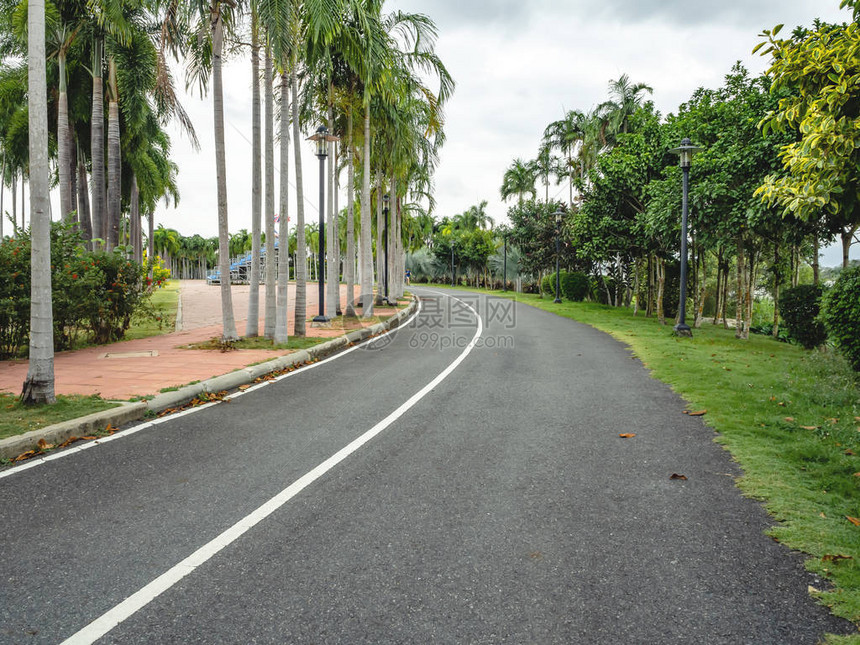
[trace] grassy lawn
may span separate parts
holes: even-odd
[[[57,423],[77,418],[100,411],[116,407],[117,403],[106,401],[96,396],[57,396],[57,403],[49,406],[26,407],[20,404],[17,397],[9,394],[0,393],[0,440]]]
[[[272,340],[261,336],[252,338],[242,338],[229,344],[231,349],[274,350],[298,350],[307,349],[321,343],[333,339],[320,337],[304,337],[290,336],[287,343],[273,344]],[[203,349],[207,350],[218,349],[226,349],[220,338],[214,337],[209,340],[188,345],[188,349]]]
[[[178,306],[180,280],[170,280],[165,282],[164,286],[153,293],[150,302],[156,314],[155,319],[148,317],[133,320],[131,327],[126,332],[123,340],[133,340],[174,332]]]
[[[632,311],[588,303],[556,303],[533,294],[493,293],[585,323],[606,332],[630,346],[657,378],[668,384],[697,410],[708,410],[703,420],[720,434],[717,441],[726,447],[745,472],[738,484],[746,495],[764,501],[768,510],[780,523],[769,532],[774,539],[813,556],[806,562],[809,569],[829,578],[834,588],[812,593],[838,615],[860,623],[860,377],[832,352],[806,351],[764,336],[752,335],[748,342],[735,339],[733,331],[709,324],[693,330],[694,338],[675,338],[670,325],[660,326],[655,319],[632,315]],[[833,641],[860,643],[860,636]]]

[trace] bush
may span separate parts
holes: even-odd
[[[787,329],[789,337],[807,349],[812,349],[821,345],[827,340],[827,332],[819,317],[823,289],[816,285],[800,285],[785,291],[780,301],[781,315]]]
[[[125,257],[120,249],[110,252],[91,252],[86,249],[78,230],[69,224],[54,222],[51,233],[52,295],[55,352],[73,347],[82,334],[91,342],[105,343],[120,339],[128,328],[134,315],[147,312],[148,298],[154,288],[162,283],[164,272],[157,269],[154,282],[145,277],[144,268]],[[30,323],[30,239],[28,231],[16,238],[0,241],[0,359],[20,355],[28,340]]]
[[[854,266],[842,271],[833,287],[824,295],[822,305],[823,313],[822,317],[832,339],[855,371],[860,371],[860,266]]]
[[[551,274],[544,276],[541,282],[541,292],[553,298],[557,297],[555,286],[556,288],[556,273],[552,272]],[[564,272],[560,272],[560,276],[564,276]]]
[[[590,286],[588,276],[581,272],[562,272],[560,280],[561,284],[561,291],[564,297],[568,300],[576,302],[583,301],[588,295]]]

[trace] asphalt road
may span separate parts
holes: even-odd
[[[682,415],[685,403],[648,373],[626,348],[600,332],[538,310],[467,294],[414,289],[426,298],[418,319],[390,336],[221,404],[165,421],[126,437],[0,478],[0,643],[27,643],[147,643],[815,643],[825,632],[852,633],[854,626],[832,617],[809,598],[807,587],[824,585],[802,568],[802,558],[764,536],[769,520],[759,504],[743,498],[732,482],[739,472],[699,419]]]

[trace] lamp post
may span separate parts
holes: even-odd
[[[683,177],[682,190],[681,262],[680,279],[680,294],[678,322],[674,327],[675,335],[688,337],[692,336],[691,328],[685,323],[686,312],[687,255],[688,200],[689,176],[693,153],[700,152],[701,148],[694,146],[689,138],[684,138],[679,147],[670,151],[679,155]]]
[[[562,301],[560,297],[560,231],[562,220],[564,213],[562,210],[557,210],[554,214],[556,227],[555,228],[556,263],[556,285],[555,289],[556,295],[554,303],[561,303]]]
[[[383,237],[384,255],[384,269],[383,273],[384,285],[384,298],[383,302],[387,305],[391,305],[389,298],[389,278],[388,255],[389,223],[389,204],[390,198],[388,194],[383,194],[383,201],[384,227]]]
[[[325,125],[321,125],[313,136],[307,139],[316,142],[316,155],[320,161],[319,218],[318,269],[318,282],[319,314],[313,319],[313,323],[326,323],[331,320],[325,316],[325,198],[325,161],[327,157],[327,147],[329,142],[339,139],[331,135]]]

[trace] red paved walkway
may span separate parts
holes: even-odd
[[[236,350],[227,352],[186,349],[189,344],[204,341],[221,335],[220,291],[218,286],[207,286],[203,281],[181,281],[182,330],[165,335],[60,353],[55,356],[55,390],[57,394],[99,394],[104,398],[121,400],[158,393],[162,389],[203,380],[289,353],[282,350]],[[0,361],[0,391],[19,394],[27,373],[27,361]],[[239,334],[244,334],[249,290],[248,286],[236,286],[233,291],[235,315]],[[343,325],[331,329],[313,328],[308,323],[307,336],[332,337],[344,334]],[[316,285],[308,284],[308,316],[310,320],[317,312]],[[293,334],[293,307],[296,285],[290,285],[289,334]],[[263,331],[264,289],[261,289],[260,333]],[[374,310],[382,315],[393,313],[393,309],[378,308]],[[346,289],[341,285],[341,306],[346,302]],[[348,329],[360,326],[356,321]]]

